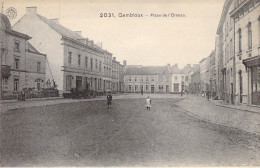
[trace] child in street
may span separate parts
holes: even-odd
[[[147,110],[150,110],[151,106],[151,100],[149,96],[148,96],[146,100],[146,106]]]

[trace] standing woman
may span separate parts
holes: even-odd
[[[146,106],[147,110],[150,110],[151,106],[151,100],[149,96],[148,96],[146,100]]]

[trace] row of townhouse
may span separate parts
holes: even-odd
[[[218,83],[219,83],[218,93],[221,99],[225,100],[226,102],[234,104],[240,103],[260,105],[260,17],[259,13],[260,9],[260,0],[226,0],[222,13],[219,25],[217,31],[218,45],[216,45],[216,50],[218,50],[218,55],[220,67],[218,69],[220,78]]]
[[[145,93],[179,93],[184,89],[185,85],[184,80],[185,82],[185,75],[178,67],[178,65],[170,66],[170,64],[169,64],[165,66],[153,66],[131,65],[126,65],[125,63],[124,85],[124,92],[139,93],[142,91]]]
[[[37,13],[37,7],[26,7],[26,13],[18,22],[13,25],[13,29],[25,33],[32,37],[31,43],[41,52],[46,54],[49,67],[46,71],[46,81],[55,82],[53,83],[61,93],[69,92],[73,88],[87,88],[99,92],[103,92],[107,90],[111,90],[115,92],[120,91],[120,82],[122,86],[122,79],[119,77],[121,73],[120,70],[124,70],[119,66],[121,65],[109,51],[102,49],[102,44],[95,44],[94,41],[83,37],[80,31],[73,31],[61,25],[58,19],[47,19],[46,17],[42,16]]]
[[[217,34],[215,42],[215,49],[208,57],[201,60],[198,68],[194,68],[189,72],[191,79],[192,92],[201,92],[210,91],[216,93],[216,97],[225,101],[228,103],[235,104],[241,103],[246,104],[260,105],[260,17],[259,13],[260,9],[260,0],[226,0],[222,12],[219,24],[217,30]]]
[[[45,79],[46,59],[46,55],[39,52],[32,44],[27,42],[32,38],[26,34],[15,31],[11,28],[11,25],[9,20],[4,14],[0,13],[1,22],[0,27],[0,33],[1,39],[0,37],[1,59],[0,57],[1,65],[0,72],[1,78],[0,86],[1,92],[1,97],[7,95],[14,92],[17,93],[25,88],[34,88],[38,90],[45,87]]]

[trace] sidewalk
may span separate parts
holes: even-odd
[[[224,100],[209,100],[212,102],[217,106],[220,106],[233,109],[241,110],[245,111],[250,112],[260,113],[260,107],[253,105],[240,104],[236,105],[228,104],[224,102],[222,101]]]
[[[216,101],[208,101],[206,98],[198,96],[192,95],[186,95],[186,99],[175,104],[184,109],[190,114],[198,118],[218,124],[230,127],[237,128],[242,130],[260,135],[260,113],[254,110],[259,110],[255,106],[253,111],[251,107],[244,107],[244,105],[241,105],[241,109],[239,109],[233,105],[223,105]]]

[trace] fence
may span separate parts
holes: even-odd
[[[34,98],[38,98],[55,97],[59,97],[59,91],[57,90],[45,90],[35,91],[29,90],[31,91],[24,91],[25,95],[26,100],[27,99]],[[5,100],[9,100],[18,99],[19,95],[21,95],[21,91],[17,92],[3,92],[2,95],[2,99]]]

